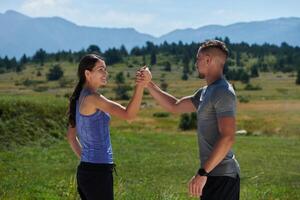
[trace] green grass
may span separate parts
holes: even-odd
[[[55,63],[46,63],[42,70],[36,66],[30,65],[22,72],[18,74],[14,73],[0,74],[0,199],[76,199],[75,173],[78,162],[67,143],[63,140],[66,130],[66,115],[68,101],[64,96],[72,92],[76,79],[76,64],[65,62],[61,63],[65,73],[65,78],[72,82],[65,87],[60,87],[58,81],[48,82],[43,82],[50,66]],[[264,199],[273,200],[300,199],[300,132],[300,86],[295,85],[295,77],[288,73],[260,73],[260,77],[251,79],[251,84],[260,86],[263,90],[251,91],[244,90],[245,85],[234,81],[238,97],[242,96],[249,99],[249,103],[238,103],[237,128],[248,130],[249,136],[238,136],[234,148],[242,169],[241,186],[241,199],[246,200]],[[159,199],[166,200],[189,199],[187,192],[187,183],[196,170],[199,164],[198,153],[195,131],[182,132],[178,127],[180,115],[168,115],[162,118],[153,116],[157,113],[164,112],[146,92],[143,98],[143,104],[137,118],[130,123],[113,117],[111,123],[114,155],[119,175],[115,177],[115,193],[116,199],[126,200],[137,199]],[[198,88],[205,84],[204,80],[199,80],[195,71],[191,74],[188,81],[181,81],[182,66],[172,64],[172,72],[165,72],[160,70],[161,66],[152,66],[154,81],[159,84],[162,74],[166,74],[164,80],[168,83],[168,92],[178,97],[192,94]],[[138,68],[138,63],[142,61],[142,57],[131,57],[125,62],[133,64],[133,68],[127,68],[127,63],[119,63],[109,68],[110,79],[106,88],[100,90],[107,98],[113,98],[114,76],[119,71],[123,70],[126,77],[128,71],[131,77],[125,79],[130,85],[134,84],[135,72]],[[27,79],[39,81],[35,87],[14,84]],[[47,87],[48,89],[42,92],[35,91],[37,87]],[[38,69],[42,72],[42,76],[37,78],[36,73]],[[168,58],[161,56],[158,60],[162,62]],[[129,101],[117,101],[125,105]],[[171,63],[175,59],[170,57]]]
[[[67,126],[66,119],[67,103],[66,99],[52,97],[47,95],[45,96],[4,96],[0,97],[0,139],[1,143],[0,150],[12,149],[17,147],[20,145],[26,145],[36,141],[38,141],[45,146],[57,141],[63,137],[62,132]]]
[[[198,149],[195,134],[182,134],[151,132],[123,132],[119,130],[112,129],[112,138],[115,161],[117,165],[118,176],[115,176],[115,199],[154,199],[161,200],[190,199],[187,194],[187,183],[198,167]],[[0,153],[0,193],[1,199],[76,199],[76,194],[75,174],[78,161],[68,145],[64,140],[48,147],[42,147],[38,145],[23,147],[15,150]],[[245,200],[266,199],[294,200],[300,198],[300,173],[299,169],[300,163],[300,141],[286,138],[272,137],[239,136],[234,147],[235,152],[240,163],[242,172],[241,177],[241,199]]]
[[[52,65],[56,64],[56,62],[50,62],[41,67],[31,63],[26,65],[26,69],[19,73],[9,72],[11,73],[0,74],[0,94],[46,94],[54,94],[63,95],[72,91],[77,79],[76,74],[78,63],[62,62],[58,63],[64,69],[64,78],[70,82],[64,87],[60,87],[58,81],[46,81],[46,75]],[[232,81],[236,87],[238,96],[245,96],[251,100],[300,100],[300,86],[295,85],[295,73],[283,73],[279,72],[275,73],[271,72],[260,72],[258,78],[251,78],[251,84],[260,86],[263,90],[255,91],[248,91],[244,90],[245,84],[241,84],[240,82]],[[162,74],[165,74],[165,81],[169,84],[168,91],[179,97],[192,94],[198,88],[206,84],[203,80],[199,80],[196,70],[192,69],[188,81],[181,80],[182,72],[182,64],[176,62],[173,56],[158,55],[159,64],[152,66],[153,80],[160,85],[160,81]],[[136,70],[141,67],[142,57],[140,56],[132,56],[125,59],[124,62],[115,64],[112,66],[108,66],[109,77],[107,88],[107,95],[113,97],[114,95],[111,89],[115,86],[114,81],[114,77],[118,72],[123,71],[125,75],[130,74],[129,78],[126,77],[126,81],[132,86],[134,83]],[[27,79],[39,81],[44,81],[45,83],[38,84],[34,86],[15,85]],[[172,68],[171,72],[162,71],[163,63],[167,60],[171,62]],[[35,87],[48,87],[48,90],[41,92],[36,92]],[[132,64],[136,59],[138,64],[133,64],[132,68],[128,68],[128,62]],[[40,77],[36,76],[38,70],[43,74]],[[256,62],[251,59],[246,63]],[[185,87],[185,90],[180,89]],[[148,63],[148,57],[146,61]]]

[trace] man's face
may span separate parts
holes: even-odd
[[[198,50],[195,66],[197,69],[199,73],[200,78],[204,78],[205,76],[208,72],[209,66],[208,68],[210,58],[209,55],[203,53],[199,51]]]

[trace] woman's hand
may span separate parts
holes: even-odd
[[[142,85],[144,86],[142,87],[147,87],[148,83],[151,81],[152,77],[152,75],[148,67],[146,66],[145,66],[141,68],[137,71],[136,76],[136,83]]]

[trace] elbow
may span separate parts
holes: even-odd
[[[136,116],[137,115],[133,113],[128,111],[127,109],[125,112],[123,112],[120,116],[119,114],[119,118],[123,119],[124,120],[129,120],[127,121],[133,120]]]
[[[69,131],[66,133],[66,139],[69,141],[67,142],[71,142],[76,139],[76,134]]]
[[[125,116],[125,120],[132,120],[136,118],[136,114],[128,114]]]
[[[227,144],[231,146],[234,144],[235,140],[235,136],[233,133],[232,135],[226,136],[224,138]]]
[[[176,106],[175,105],[171,105],[171,106],[166,107],[166,111],[171,112],[169,113],[175,114],[179,112],[176,110]]]
[[[170,107],[167,107],[168,112],[173,113],[171,114],[176,114],[181,113],[178,105],[179,101],[178,99],[177,101],[175,101],[170,105],[168,106]]]
[[[230,145],[230,146],[234,144],[235,140],[235,135],[233,131],[231,134],[231,130],[229,134],[229,132],[222,132],[220,131],[221,136],[220,139],[224,144],[229,145]]]
[[[73,137],[70,133],[67,133],[66,136],[67,141],[70,142],[72,141]]]

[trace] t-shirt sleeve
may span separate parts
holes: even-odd
[[[221,88],[216,89],[216,90],[212,99],[212,102],[216,112],[217,118],[224,117],[235,117],[236,111],[236,97],[234,93],[226,88],[221,87]]]
[[[191,100],[196,109],[198,109],[199,104],[200,102],[200,98],[202,90],[202,88],[198,89],[192,96],[191,94]]]

